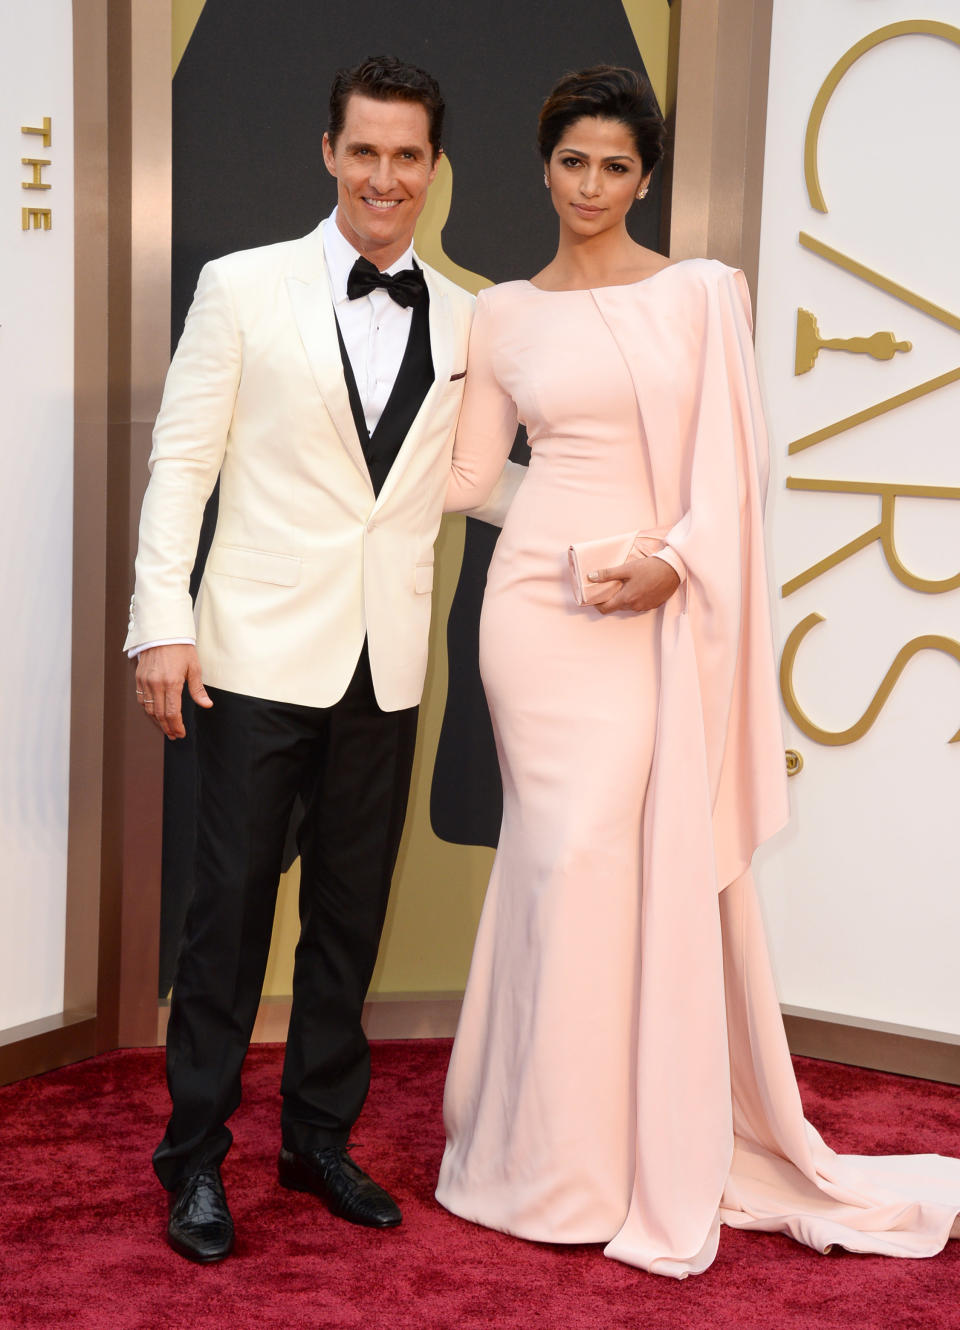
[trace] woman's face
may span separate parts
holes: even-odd
[[[582,117],[565,130],[544,168],[552,200],[561,222],[577,235],[586,238],[622,224],[632,204],[648,179],[630,129],[620,121],[594,117]]]

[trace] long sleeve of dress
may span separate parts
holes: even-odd
[[[465,391],[458,425],[444,510],[448,512],[458,512],[481,508],[489,503],[497,491],[505,486],[512,492],[524,469],[505,466],[516,434],[518,420],[516,403],[498,381],[494,368],[495,318],[487,291],[478,296],[469,345]]]

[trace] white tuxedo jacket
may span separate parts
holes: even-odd
[[[126,649],[160,639],[195,636],[205,683],[244,695],[318,707],[332,706],[345,692],[367,635],[376,700],[385,711],[418,704],[426,668],[434,554],[463,385],[473,297],[424,264],[435,380],[376,499],[348,400],[319,227],[302,239],[235,253],[206,264],[168,375],[153,438],[149,483],[144,499]],[[219,518],[194,612],[189,593],[204,505],[220,475]]]

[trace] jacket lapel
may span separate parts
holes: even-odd
[[[429,326],[432,356],[434,367],[434,380],[387,476],[376,502],[376,508],[382,507],[389,499],[411,457],[428,431],[434,405],[439,394],[448,383],[453,369],[453,323],[449,297],[437,280],[434,271],[417,258],[424,272],[429,295]]]
[[[369,485],[369,474],[351,409],[339,348],[336,323],[323,254],[321,227],[303,239],[302,249],[294,269],[285,279],[294,319],[317,387],[336,430],[347,452]]]

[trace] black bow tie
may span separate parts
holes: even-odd
[[[415,268],[406,269],[392,275],[378,270],[375,265],[365,258],[359,257],[348,275],[347,294],[350,300],[358,299],[378,288],[383,288],[396,303],[405,308],[410,307],[422,299],[426,289],[422,270]]]

